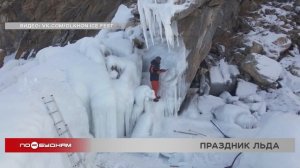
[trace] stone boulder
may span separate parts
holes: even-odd
[[[237,29],[244,33],[249,33],[252,29],[253,31],[253,26],[251,26],[247,20],[243,17],[239,17],[237,24],[238,23]]]
[[[236,96],[240,96],[238,97],[244,98],[250,95],[256,94],[257,90],[258,90],[258,86],[257,85],[246,81],[242,79],[238,79],[238,82],[236,90]]]
[[[267,15],[275,15],[276,14],[276,10],[274,9],[268,9],[268,8],[264,10],[264,13]]]
[[[300,63],[294,63],[294,64],[288,67],[288,69],[291,73],[292,74],[295,76],[300,77]]]
[[[262,54],[264,50],[262,45],[254,41],[251,48],[250,49],[250,53],[253,53]]]
[[[255,1],[251,0],[243,0],[241,3],[241,15],[245,14],[250,11],[254,11],[258,9],[259,7],[259,6]]]
[[[278,47],[280,49],[279,52],[282,53],[286,51],[291,47],[292,43],[292,42],[289,38],[285,37],[279,37],[279,38],[272,42],[272,43]]]
[[[295,6],[295,12],[298,14],[300,14],[300,4],[299,6]]]
[[[282,66],[276,61],[263,55],[252,53],[254,54],[249,54],[243,62],[240,68],[247,73],[259,84],[265,86],[270,86],[279,79],[280,76],[282,71]]]
[[[292,30],[288,33],[290,37],[293,44],[299,46],[300,46],[300,30],[293,29],[295,30]]]
[[[293,6],[289,4],[285,5],[282,6],[282,7],[284,10],[291,11],[293,10]]]

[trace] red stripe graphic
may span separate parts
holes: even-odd
[[[63,153],[84,152],[88,152],[89,150],[89,143],[87,139],[67,138],[5,138],[5,152],[8,153]]]

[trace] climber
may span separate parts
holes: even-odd
[[[153,91],[154,90],[156,98],[153,100],[156,102],[158,102],[160,98],[160,96],[158,96],[159,86],[159,77],[160,73],[168,71],[165,69],[160,69],[160,67],[161,57],[157,56],[156,58],[151,61],[151,65],[149,69],[150,75],[150,79],[152,87]]]

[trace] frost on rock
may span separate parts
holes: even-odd
[[[279,78],[283,70],[282,66],[278,62],[263,55],[253,53],[249,55],[248,55],[242,64],[242,69],[249,74],[259,83],[265,85],[269,85],[277,81]]]
[[[168,46],[174,47],[176,39],[177,41],[179,36],[177,28],[177,22],[172,19],[175,14],[185,9],[189,6],[188,2],[187,2],[183,4],[177,5],[174,0],[164,0],[166,1],[158,0],[138,0],[138,8],[140,15],[140,19],[143,30],[144,35],[147,46],[149,48],[148,32],[150,36],[152,44],[154,44],[155,39],[153,38],[160,37],[162,41],[165,36]]]
[[[274,59],[279,59],[281,54],[289,49],[292,44],[292,41],[288,35],[282,32],[288,32],[294,29],[287,21],[286,17],[296,15],[294,12],[288,11],[278,6],[273,6],[269,4],[262,4],[262,9],[258,10],[259,17],[252,21],[250,24],[253,28],[245,37],[246,41],[246,45],[251,46],[255,42],[261,45],[266,53],[266,57],[267,56]],[[277,27],[281,32],[267,28],[272,25]]]
[[[220,60],[216,66],[212,66],[209,70],[209,74],[211,87],[210,90],[211,94],[215,95],[219,95],[222,91],[226,90],[230,90],[233,89],[235,81],[233,79],[240,73],[236,65],[230,65],[223,59],[221,60]]]
[[[280,61],[280,63],[283,67],[284,68],[282,76],[282,81],[281,79],[280,84],[284,87],[290,88],[294,93],[300,92],[300,56],[299,49],[298,47],[294,47],[294,49],[289,51],[291,55],[288,56],[284,58]]]

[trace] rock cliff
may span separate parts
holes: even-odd
[[[64,1],[56,0],[1,0],[0,3],[0,48],[4,49],[8,54],[17,50],[16,58],[20,58],[23,54],[26,58],[31,50],[37,51],[50,45],[65,45],[68,41],[73,42],[85,36],[91,36],[96,34],[96,31],[80,31],[68,30],[56,31],[50,30],[44,31],[10,31],[4,30],[4,22],[38,22],[42,21],[49,22],[71,22],[75,21],[80,22],[97,22],[110,20],[120,4],[126,2],[123,0],[89,0],[85,1],[75,0],[62,0]]]
[[[222,32],[230,30],[234,27],[238,16],[240,4],[240,0],[229,0],[225,1],[221,0],[198,0],[195,6],[191,6],[191,8],[179,17],[179,22],[178,24],[179,28],[179,32],[183,37],[187,48],[190,52],[188,59],[189,66],[187,70],[186,77],[188,83],[190,84],[194,78],[201,63],[209,52],[214,38],[216,38],[222,34],[217,32]]]

